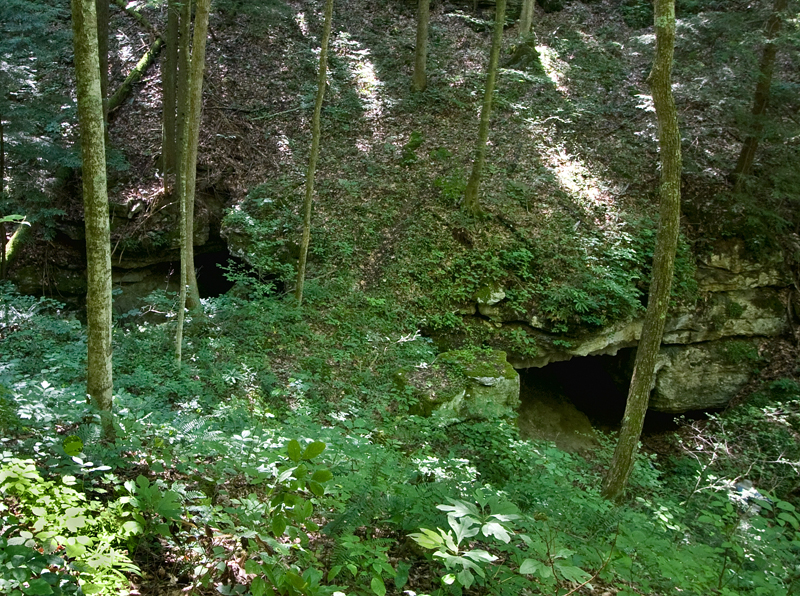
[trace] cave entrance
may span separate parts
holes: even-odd
[[[221,296],[230,290],[235,284],[226,277],[226,270],[231,265],[242,265],[243,261],[231,255],[227,250],[196,254],[194,258],[199,293],[201,298],[209,298]]]
[[[595,431],[608,432],[618,431],[623,417],[636,352],[636,348],[620,349],[616,355],[577,357],[567,361],[555,362],[541,368],[528,368],[519,371],[521,384],[520,396],[521,400],[518,421],[521,435],[525,438],[535,438],[554,441],[558,447],[568,451],[584,451],[597,445]],[[677,430],[674,415],[648,410],[645,420],[644,435]]]

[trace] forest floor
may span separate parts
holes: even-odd
[[[735,479],[750,475],[797,503],[796,471],[786,472],[780,440],[798,449],[797,344],[784,338],[764,346],[759,374],[726,413],[645,438],[646,453],[637,463],[629,507],[616,509],[599,497],[598,487],[611,455],[611,438],[601,433],[595,448],[576,455],[521,438],[505,421],[444,423],[409,415],[411,396],[393,382],[398,370],[435,364],[439,349],[427,334],[452,337],[466,346],[497,345],[532,350],[519,335],[460,328],[459,309],[489,282],[502,282],[519,312],[538,314],[554,334],[601,327],[642,312],[657,210],[658,158],[655,117],[646,81],[655,44],[652,27],[629,17],[615,0],[570,1],[561,12],[537,12],[534,26],[539,62],[527,69],[503,68],[499,76],[481,202],[485,217],[469,218],[459,209],[474,150],[493,12],[471,12],[471,3],[435,2],[431,19],[428,89],[418,95],[409,91],[415,35],[414,3],[350,0],[336,5],[313,217],[309,278],[302,310],[290,298],[309,141],[322,6],[310,0],[217,0],[211,16],[198,166],[198,194],[220,197],[227,214],[211,226],[250,267],[230,269],[236,289],[207,303],[204,315],[189,318],[184,367],[174,372],[171,296],[162,296],[115,320],[115,387],[122,440],[115,449],[84,440],[95,461],[111,461],[120,471],[96,481],[100,489],[154,497],[145,513],[150,533],[132,551],[144,575],[133,578],[134,594],[255,593],[253,560],[271,572],[308,571],[355,594],[445,593],[443,564],[407,536],[423,527],[446,527],[443,504],[489,494],[524,511],[518,531],[534,537],[535,548],[516,539],[518,552],[487,535],[472,541],[500,557],[493,576],[463,593],[548,593],[619,594],[712,593],[725,577],[755,590],[791,558],[791,549],[763,553],[744,539],[740,567],[717,538],[740,523],[727,498]],[[726,38],[732,23],[763,21],[763,15],[721,11],[683,15],[679,24],[674,83],[684,147],[683,221],[675,300],[692,303],[693,258],[722,237],[741,236],[754,254],[779,246],[769,219],[750,207],[731,209],[729,175],[741,144],[740,117],[747,112],[756,77],[754,46]],[[0,375],[12,374],[33,420],[39,398],[56,412],[37,431],[22,427],[12,441],[58,454],[58,473],[83,473],[61,447],[62,439],[84,433],[83,353],[76,324],[60,311],[50,320],[30,305],[31,316],[2,335]],[[167,251],[176,223],[155,215],[175,198],[163,196],[159,170],[161,85],[156,63],[110,120],[111,141],[128,165],[113,172],[109,192],[113,204],[144,207],[113,233],[121,250]],[[279,485],[271,472],[294,465],[289,439],[326,442],[324,462],[334,475],[323,494]],[[112,89],[153,41],[150,33],[112,6]],[[276,530],[274,493],[313,501],[313,514],[296,523],[291,539]],[[186,507],[163,528],[157,524],[168,486]],[[797,56],[781,56],[776,73],[788,84],[800,84]],[[145,2],[130,5],[163,31],[165,11]],[[504,36],[504,63],[519,40],[511,22]],[[786,156],[766,147],[761,172]],[[522,578],[525,556],[548,563]],[[30,324],[46,339],[22,342]],[[141,477],[160,489],[127,488]],[[784,545],[775,525],[770,545]],[[753,430],[739,445],[727,439]]]

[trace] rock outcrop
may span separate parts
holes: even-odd
[[[434,363],[396,373],[395,381],[401,388],[410,388],[418,403],[412,410],[413,414],[465,420],[491,418],[500,416],[513,417],[519,405],[520,381],[518,373],[508,361],[505,352],[494,350],[458,350],[440,354]]]
[[[651,409],[674,413],[724,406],[750,378],[754,368],[751,363],[730,361],[730,339],[745,340],[754,354],[759,340],[782,335],[789,331],[791,323],[786,304],[790,297],[791,278],[780,253],[756,261],[749,258],[741,241],[729,240],[718,244],[711,253],[698,259],[696,278],[700,297],[692,308],[675,309],[667,320],[655,389],[651,398]],[[527,313],[523,321],[505,305],[503,287],[490,286],[470,305],[461,306],[460,312],[466,316],[473,316],[496,328],[505,325],[523,329],[536,343],[536,356],[517,354],[508,346],[496,346],[509,352],[508,359],[515,368],[541,367],[550,363],[578,357],[616,354],[621,349],[638,345],[642,327],[642,319],[618,323],[598,330],[565,336],[549,332],[537,312]]]

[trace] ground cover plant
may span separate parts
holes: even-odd
[[[173,319],[147,322],[146,307],[117,321],[117,442],[103,445],[78,376],[80,352],[64,348],[80,340],[83,328],[55,305],[6,293],[2,348],[5,452],[0,480],[4,506],[3,551],[23,572],[6,571],[12,590],[82,589],[84,593],[162,593],[172,585],[198,593],[263,594],[392,594],[407,590],[420,594],[552,594],[600,587],[624,594],[649,593],[791,594],[797,587],[798,523],[795,476],[789,471],[794,437],[774,432],[776,426],[792,433],[798,385],[790,381],[774,383],[742,408],[708,424],[702,437],[721,448],[754,408],[762,408],[763,431],[752,435],[757,444],[741,443],[736,458],[716,458],[710,450],[688,450],[669,462],[642,455],[633,478],[636,500],[618,508],[601,499],[598,487],[611,450],[606,445],[588,458],[562,452],[551,445],[520,440],[514,425],[503,418],[473,422],[409,416],[415,397],[386,382],[387,371],[436,359],[436,347],[413,333],[408,320],[372,297],[355,294],[343,303],[333,287],[316,288],[300,317],[287,297],[269,297],[247,303],[229,296],[205,302],[206,319],[189,323],[189,357],[179,373],[168,367]],[[261,342],[246,348],[235,339],[244,329],[260,329]],[[746,474],[757,481],[759,493],[741,494],[733,484]],[[15,343],[27,333],[48,341]],[[48,368],[22,367],[34,357]],[[46,568],[34,561],[37,550],[49,561]],[[773,463],[778,448],[786,462]]]
[[[0,137],[6,138],[0,217],[17,212],[34,224],[8,272],[25,295],[4,282],[0,292],[0,592],[12,594],[168,594],[465,596],[539,594],[787,596],[800,593],[800,418],[796,345],[786,349],[784,366],[727,410],[684,425],[665,447],[637,458],[628,499],[618,507],[600,498],[600,484],[611,457],[613,437],[602,437],[591,453],[565,453],[552,444],[520,439],[512,411],[474,420],[429,416],[419,391],[397,374],[432,369],[457,353],[456,364],[497,347],[533,359],[539,351],[528,330],[534,320],[567,349],[575,335],[630,321],[644,311],[655,239],[658,154],[647,79],[653,48],[651,3],[643,0],[540,2],[526,64],[511,62],[522,44],[515,33],[516,2],[510,6],[478,218],[462,212],[492,25],[492,2],[433,2],[427,90],[409,91],[415,18],[413,2],[336,0],[307,278],[302,308],[290,297],[295,276],[321,14],[318,1],[218,0],[211,17],[199,159],[196,239],[201,252],[225,246],[234,258],[224,267],[230,292],[206,299],[186,320],[182,367],[174,367],[177,299],[173,274],[114,318],[114,441],[102,442],[98,414],[86,400],[86,330],[82,305],[82,232],[67,1],[13,0],[0,8],[10,34],[0,40],[7,94],[0,98]],[[718,239],[740,239],[751,257],[782,249],[787,261],[797,262],[797,151],[798,19],[787,14],[759,159],[737,194],[728,177],[747,126],[769,3],[680,0],[674,84],[684,145],[683,224],[672,297],[676,307],[704,304],[695,280],[696,263]],[[155,63],[109,120],[112,233],[117,280],[139,275],[156,260],[174,270],[177,229],[161,176],[160,66]],[[130,3],[112,13],[111,84],[117,86],[156,37],[132,12],[163,32],[166,26],[165,2]],[[511,326],[474,314],[475,300],[500,288]],[[751,368],[769,364],[751,342],[729,343],[728,363]],[[32,42],[48,31],[45,47]]]

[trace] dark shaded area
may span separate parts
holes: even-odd
[[[606,432],[618,431],[624,414],[628,391],[636,352],[635,348],[621,349],[615,356],[601,356],[579,357],[566,361],[552,363],[542,368],[532,368],[520,370],[521,380],[521,400],[539,399],[541,395],[572,405],[587,416],[593,428]],[[653,434],[675,431],[678,427],[676,415],[648,410],[645,420],[643,434]],[[705,418],[705,412],[689,412],[679,416],[691,419]]]
[[[201,298],[209,298],[221,296],[231,289],[235,284],[225,276],[227,268],[231,265],[239,266],[243,265],[243,261],[233,256],[226,250],[195,255],[195,264],[199,293]]]

